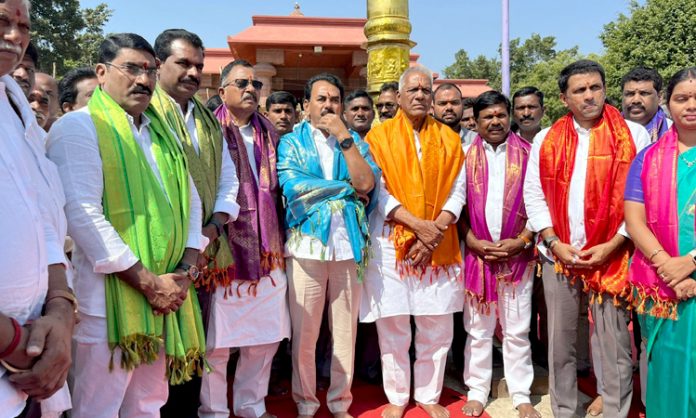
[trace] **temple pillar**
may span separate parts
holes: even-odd
[[[258,62],[253,68],[257,79],[263,83],[263,87],[259,93],[259,105],[263,108],[265,105],[266,98],[271,94],[272,84],[272,77],[276,75],[277,72],[275,66],[269,63],[263,62]]]
[[[368,20],[364,28],[364,32],[367,38],[367,51],[368,55],[367,74],[367,90],[375,99],[383,82],[397,81],[404,70],[409,67],[410,49],[416,44],[410,40],[411,26],[409,18],[408,0],[367,0],[367,16]]]

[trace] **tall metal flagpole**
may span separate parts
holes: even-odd
[[[509,43],[509,0],[502,0],[502,42],[501,40],[502,48],[502,90],[505,95],[509,97],[510,93],[510,66]]]

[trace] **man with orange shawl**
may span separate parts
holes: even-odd
[[[632,291],[627,275],[631,246],[625,233],[622,197],[629,167],[637,152],[650,143],[650,137],[642,126],[623,119],[619,111],[606,103],[605,77],[603,68],[594,61],[580,60],[562,69],[558,82],[562,101],[570,112],[534,138],[525,181],[525,204],[532,231],[539,232],[544,242],[539,246],[544,272],[543,278],[548,317],[549,353],[549,380],[552,408],[555,417],[574,417],[577,404],[576,353],[576,333],[581,291],[589,293],[594,324],[593,337],[599,348],[600,379],[604,416],[627,417],[632,395],[632,369],[630,336],[628,330],[630,315],[626,308]]]
[[[443,382],[446,357],[452,340],[453,322],[452,312],[462,311],[464,298],[462,257],[455,223],[465,202],[465,185],[464,156],[459,135],[427,114],[432,105],[432,73],[424,67],[416,66],[406,70],[400,78],[397,96],[400,108],[396,116],[370,131],[366,138],[376,163],[383,170],[377,207],[370,218],[372,253],[364,282],[360,317],[363,322],[376,322],[381,353],[384,389],[390,404],[381,415],[386,418],[400,418],[409,401],[410,387],[410,368],[408,352],[411,341],[410,315],[414,316],[416,326],[415,343],[417,357],[414,369],[414,400],[432,417],[446,417],[449,413],[438,404]]]

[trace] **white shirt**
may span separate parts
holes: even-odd
[[[461,128],[459,132],[459,134],[461,141],[462,145],[470,145],[476,137],[478,135],[476,131],[472,131],[465,128]]]
[[[329,237],[326,247],[320,240],[310,236],[303,235],[296,241],[289,239],[286,243],[286,253],[296,258],[315,260],[333,260],[337,261],[350,260],[354,258],[342,212],[338,211],[332,211]],[[335,152],[343,152],[337,149],[337,139],[332,135],[327,138],[320,130],[315,128],[310,124],[310,131],[320,159],[320,163],[325,180],[333,180],[333,172]]]
[[[590,130],[583,128],[574,119],[574,124],[578,137],[574,167],[569,188],[568,211],[570,234],[570,245],[578,249],[583,248],[587,241],[585,229],[584,207],[585,187],[590,138]],[[533,142],[525,180],[524,193],[526,211],[529,218],[528,225],[533,232],[538,232],[553,225],[540,181],[539,162],[540,149],[550,128],[545,128],[536,135]],[[638,153],[651,142],[650,136],[643,126],[627,120],[626,121]],[[628,238],[625,228],[625,223],[622,223],[616,232]],[[539,246],[542,254],[546,253],[546,248],[543,244]]]
[[[44,141],[45,133],[38,125],[29,104],[18,85],[7,75],[0,78],[0,261],[4,270],[0,277],[0,312],[15,319],[21,324],[40,316],[48,287],[48,265],[59,263],[66,264],[63,248],[67,226],[63,209],[65,199],[56,167],[45,156]],[[0,366],[0,411],[9,416],[17,416],[23,408],[26,395],[10,384],[5,375],[5,369]],[[6,88],[20,112],[21,121],[9,103]]]
[[[72,257],[76,268],[75,292],[80,304],[80,311],[91,316],[106,317],[104,275],[127,270],[139,261],[103,214],[102,200],[103,196],[103,173],[97,135],[88,107],[62,116],[52,127],[48,139],[48,157],[57,164],[65,190],[67,200],[66,211],[70,235],[76,244]],[[201,235],[202,211],[198,193],[189,175],[189,182],[191,193],[189,231],[186,247],[203,250],[207,240]],[[132,132],[160,184],[163,185],[152,151],[148,118],[143,114],[140,128],[136,127],[131,116],[127,115]]]
[[[484,140],[483,145],[488,166],[488,171],[487,196],[485,204],[485,210],[486,222],[493,241],[499,241],[502,228],[502,217],[505,188],[506,156],[507,142],[499,144],[495,150],[489,143]],[[471,145],[464,146],[464,152],[467,153]]]
[[[220,176],[214,209],[213,212],[221,212],[229,215],[228,223],[237,219],[240,208],[236,200],[239,186],[239,182],[236,172],[236,168],[229,152],[226,142],[223,136],[222,145],[222,159]],[[181,113],[184,118],[186,127],[191,139],[192,144],[197,153],[200,154],[200,148],[195,118],[193,114],[193,110],[195,105],[194,100],[189,100],[186,114]],[[181,112],[181,107],[177,104],[177,108]]]

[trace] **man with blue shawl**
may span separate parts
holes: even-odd
[[[304,104],[310,119],[295,126],[294,130],[281,138],[278,148],[278,177],[286,203],[286,252],[291,258],[287,264],[287,274],[289,281],[289,302],[292,327],[292,355],[293,367],[292,390],[300,418],[311,418],[321,406],[316,395],[315,347],[320,329],[323,309],[328,296],[329,310],[329,325],[333,335],[331,382],[327,396],[328,408],[336,418],[347,418],[352,399],[350,391],[353,376],[354,350],[360,294],[360,284],[369,252],[367,214],[375,203],[371,195],[380,173],[369,153],[367,144],[354,132],[349,132],[341,118],[344,89],[340,80],[331,74],[323,73],[311,78],[306,84]]]

